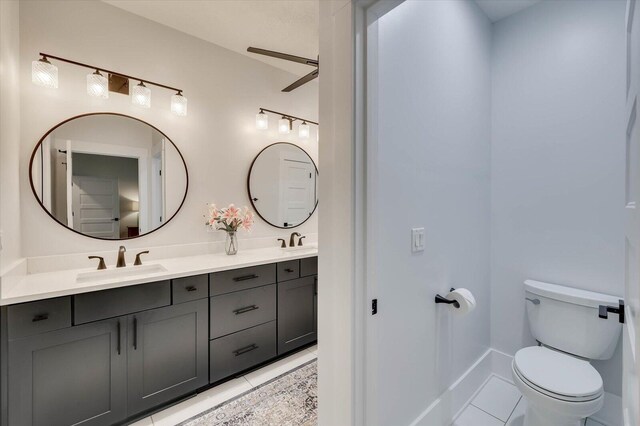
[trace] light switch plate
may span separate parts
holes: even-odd
[[[419,252],[424,251],[425,247],[425,228],[412,228],[412,237],[411,242],[412,252]]]

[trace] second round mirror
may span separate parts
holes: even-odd
[[[308,153],[298,146],[289,143],[281,142],[267,147],[258,154],[254,160],[249,173],[248,184],[249,196],[254,208],[260,217],[273,226],[280,228],[292,228],[300,225],[310,218],[315,210],[318,202],[317,193],[317,185],[318,169]]]

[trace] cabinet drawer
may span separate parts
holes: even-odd
[[[171,299],[170,280],[159,282],[87,293],[74,296],[74,323],[79,324],[128,314],[146,310],[170,305]]]
[[[300,269],[301,271],[300,276],[302,277],[314,275],[317,275],[318,271],[318,257],[304,258],[300,260]]]
[[[62,297],[60,298],[50,299],[8,306],[7,310],[8,320],[8,338],[13,339],[69,327],[72,325],[71,314],[71,297]]]
[[[249,329],[210,341],[210,382],[213,383],[259,364],[276,356],[276,322],[272,321]]]
[[[210,298],[210,337],[213,339],[271,321],[276,319],[276,284],[272,284],[267,286],[236,292]]]
[[[278,282],[280,282],[298,278],[300,277],[300,260],[291,260],[293,261],[281,262],[277,264],[277,278]]]
[[[172,280],[172,296],[173,304],[177,304],[208,297],[208,275],[200,275],[196,276],[181,278]]]
[[[275,283],[276,281],[276,264],[270,264],[232,270],[217,272],[210,274],[210,295],[213,296],[247,289]]]

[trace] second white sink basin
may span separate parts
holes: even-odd
[[[96,281],[101,281],[111,279],[117,279],[157,273],[166,272],[166,268],[159,264],[131,266],[120,268],[109,268],[105,270],[99,270],[88,272],[79,273],[76,278],[76,282],[81,283]]]
[[[309,250],[317,250],[317,247],[318,248],[316,243],[313,243],[308,245],[302,246],[298,246],[281,248],[282,251],[289,252],[297,252]]]

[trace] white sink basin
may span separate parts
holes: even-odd
[[[308,251],[317,250],[317,244],[313,243],[315,244],[311,244],[303,246],[298,246],[282,248],[281,246],[281,250],[287,252],[293,252]]]
[[[111,268],[104,270],[99,270],[88,272],[79,273],[76,278],[76,282],[81,283],[114,279],[119,279],[138,276],[141,275],[148,275],[167,271],[168,270],[159,264],[131,266],[120,268]]]

